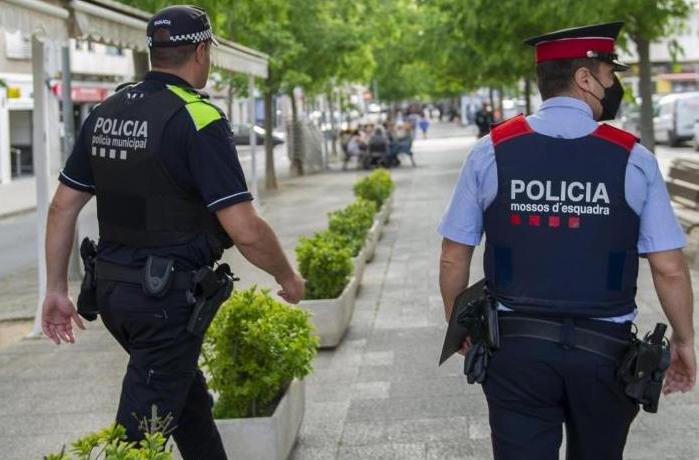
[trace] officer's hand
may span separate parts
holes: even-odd
[[[461,348],[458,352],[460,354],[465,356],[467,352],[468,352],[472,345],[472,343],[469,336],[464,341]]]
[[[298,273],[294,273],[293,276],[286,280],[278,282],[282,289],[278,291],[278,295],[283,298],[287,303],[296,304],[305,297],[305,281]]]
[[[48,292],[43,302],[42,315],[42,329],[44,334],[53,341],[56,345],[60,345],[61,340],[67,343],[75,343],[75,338],[73,332],[72,322],[73,320],[80,329],[85,329],[81,319],[76,310],[70,297],[66,294]]]
[[[690,343],[681,343],[673,337],[670,341],[671,353],[671,363],[669,368],[666,373],[663,391],[665,395],[675,392],[686,392],[692,389],[695,383],[696,377],[696,361],[693,341]]]

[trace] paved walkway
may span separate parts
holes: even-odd
[[[460,360],[453,358],[439,369],[436,364],[445,327],[437,282],[440,238],[434,229],[448,200],[459,169],[473,138],[456,128],[436,125],[433,130],[435,139],[415,142],[417,168],[403,167],[393,171],[397,185],[395,209],[377,251],[374,261],[368,265],[350,330],[338,349],[320,352],[315,362],[315,371],[307,380],[307,403],[304,424],[292,458],[296,460],[319,459],[490,459],[490,446],[485,403],[478,387],[466,385]],[[45,340],[27,340],[0,352],[0,415],[0,442],[5,460],[36,459],[67,441],[112,421],[126,357],[101,326],[91,324],[90,331],[80,334],[77,345],[53,347]],[[263,210],[292,256],[297,236],[325,228],[326,212],[343,206],[352,199],[351,186],[361,172],[333,172],[325,174],[288,180],[282,190],[266,198]],[[664,399],[659,416],[642,414],[634,425],[627,452],[628,460],[673,459],[696,460],[699,442],[695,434],[699,425],[699,400],[696,393]],[[644,331],[661,318],[646,263],[642,262],[639,286],[640,326]],[[274,288],[270,278],[232,253],[228,256],[245,286],[254,283]],[[480,250],[475,257],[473,277],[481,275]]]

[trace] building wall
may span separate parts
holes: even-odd
[[[684,26],[680,32],[663,40],[651,44],[650,56],[653,62],[672,62],[669,45],[671,40],[675,39],[684,51],[676,57],[678,62],[690,62],[699,63],[699,6],[689,15]],[[638,63],[638,57],[634,43],[629,43],[629,50],[622,51],[621,55],[623,60],[630,63]]]

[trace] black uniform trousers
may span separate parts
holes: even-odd
[[[214,422],[211,410],[212,402],[203,374],[197,366],[203,339],[189,333],[186,328],[192,309],[188,304],[183,290],[173,290],[161,299],[146,296],[138,285],[99,280],[97,298],[102,320],[109,331],[129,354],[128,366],[123,381],[116,421],[126,427],[129,440],[135,441],[143,438],[142,420],[151,418],[153,405],[159,417],[171,415],[174,419],[170,427],[174,439],[185,460],[213,460],[226,459],[220,436]]]
[[[502,337],[500,350],[495,353],[489,366],[483,388],[488,403],[494,459],[499,460],[558,460],[562,437],[562,426],[566,427],[567,460],[621,460],[630,425],[638,412],[638,406],[624,394],[622,385],[615,376],[617,364],[612,360],[587,351],[565,347],[561,344],[534,338]],[[618,324],[594,320],[576,320],[574,325],[626,340],[630,335],[630,324]]]

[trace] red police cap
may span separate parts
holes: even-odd
[[[548,61],[587,58],[598,59],[613,65],[615,71],[626,71],[630,67],[618,61],[618,56],[615,52],[615,42],[624,23],[620,22],[607,23],[566,29],[527,39],[525,43],[535,47],[537,64]]]

